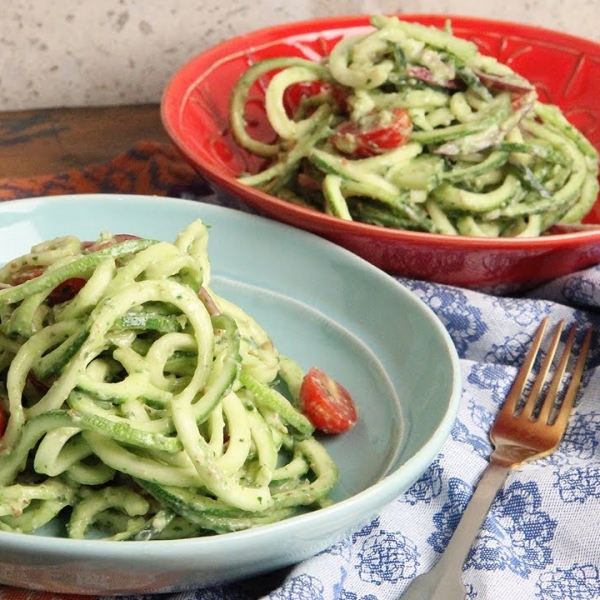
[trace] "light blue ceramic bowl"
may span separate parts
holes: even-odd
[[[55,592],[104,595],[160,593],[202,587],[274,570],[310,557],[360,527],[419,478],[438,453],[455,420],[461,390],[458,354],[439,319],[417,298],[389,276],[344,249],[315,236],[260,217],[192,201],[123,195],[80,195],[0,203],[0,265],[29,250],[31,244],[69,233],[84,239],[95,239],[100,231],[127,233],[171,241],[190,221],[201,217],[210,227],[210,250],[213,288],[257,318],[271,334],[279,350],[297,359],[306,369],[317,364],[346,385],[355,397],[361,415],[358,425],[349,433],[328,439],[325,444],[339,465],[341,475],[333,506],[271,525],[214,537],[167,541],[135,542],[80,541],[41,535],[34,536],[0,532],[0,583]]]

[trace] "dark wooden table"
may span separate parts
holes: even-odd
[[[169,141],[161,122],[159,106],[153,104],[128,106],[69,108],[0,112],[0,177],[20,177],[62,172],[111,159],[140,140]]]

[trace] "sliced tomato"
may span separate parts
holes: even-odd
[[[344,91],[340,87],[327,82],[315,81],[308,81],[306,82],[297,82],[287,87],[284,92],[283,99],[283,104],[289,118],[293,118],[304,101],[310,98],[320,96],[330,92],[333,99],[342,111],[346,109],[346,99]]]
[[[526,94],[534,90],[535,88],[528,80],[516,74],[510,73],[487,73],[482,71],[476,70],[475,73],[479,78],[483,84],[492,89],[511,92],[518,94]]]
[[[408,142],[412,129],[412,123],[406,109],[396,108],[391,110],[375,111],[369,113],[357,121],[348,120],[339,124],[331,137],[331,141],[340,152],[359,158],[379,155],[401,146]]]
[[[461,87],[461,83],[455,79],[449,80],[441,80],[436,77],[433,72],[425,67],[418,65],[411,65],[407,67],[407,75],[417,80],[424,82],[429,85],[432,85],[448,89],[457,89]]]
[[[83,249],[90,253],[96,252],[110,247],[114,245],[128,240],[139,239],[139,236],[131,234],[115,234],[111,240],[93,241],[86,241],[82,243]]]
[[[113,236],[116,242],[119,243],[130,240],[135,240],[140,239],[140,237],[136,235],[132,234],[116,234]]]
[[[300,390],[300,403],[302,411],[316,428],[326,433],[337,434],[350,430],[356,423],[358,415],[355,403],[350,393],[340,384],[323,371],[313,366],[308,372],[303,379]]]
[[[64,302],[73,298],[86,282],[84,278],[69,278],[57,286],[48,296],[48,302],[52,305],[58,304]],[[11,278],[12,285],[16,286],[25,282],[36,278],[42,275],[45,271],[45,267],[28,267],[17,272]]]
[[[44,394],[49,390],[50,384],[46,382],[42,381],[35,375],[33,371],[30,371],[27,376],[27,382]]]
[[[48,299],[49,304],[54,305],[70,300],[80,291],[87,281],[86,279],[78,277],[74,277],[66,280],[60,284],[49,294]],[[131,234],[115,234],[111,240],[95,241],[83,241],[80,247],[89,254],[112,246],[119,243],[129,240],[139,239],[139,236]],[[26,267],[15,273],[11,277],[10,285],[15,286],[40,276],[45,272],[45,267]],[[0,288],[5,286],[5,284],[0,283]]]
[[[322,94],[326,91],[325,84],[318,81],[312,81],[308,82],[300,82],[290,85],[285,89],[283,97],[283,103],[288,117],[293,118],[301,104],[308,98]]]
[[[72,299],[81,289],[86,284],[87,280],[83,278],[73,277],[75,278],[70,278],[64,281],[55,287],[53,291],[49,294],[48,299],[49,304],[53,305],[65,302]]]
[[[85,284],[87,280],[83,278],[76,277],[67,279],[55,287],[53,291],[48,296],[47,300],[50,305],[55,305],[72,299],[80,290]],[[15,286],[40,276],[44,273],[45,269],[41,267],[23,269],[11,277],[11,283]]]
[[[25,282],[38,277],[44,273],[45,267],[27,267],[20,270],[11,275],[11,284],[15,286],[19,285]]]
[[[511,105],[514,112],[520,112],[524,115],[532,109],[535,103],[535,97],[530,94],[513,94],[511,98]]]

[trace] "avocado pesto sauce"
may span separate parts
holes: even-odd
[[[323,445],[313,435],[314,427],[298,406],[298,392],[305,373],[291,358],[280,355],[265,330],[241,308],[211,291],[206,226],[195,220],[171,243],[103,233],[96,242],[82,242],[72,235],[45,242],[0,268],[0,531],[32,533],[56,518],[65,524],[64,535],[79,539],[138,540],[167,539],[219,534],[270,523],[327,505],[339,471]]]
[[[540,235],[557,223],[578,223],[590,211],[598,196],[598,155],[594,147],[566,118],[557,106],[541,103],[533,84],[493,57],[482,55],[473,42],[453,36],[450,22],[442,30],[377,14],[371,18],[372,32],[343,38],[320,62],[290,56],[259,61],[244,73],[231,93],[230,122],[236,141],[247,150],[266,159],[266,167],[258,173],[241,173],[240,181],[279,198],[344,219],[392,228],[454,235],[493,237],[531,237]],[[245,112],[248,92],[259,81],[265,88],[265,114],[278,139],[268,144],[251,137],[246,127]]]

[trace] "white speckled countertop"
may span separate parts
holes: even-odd
[[[321,0],[107,0],[98,3],[91,0],[2,0],[0,24],[0,110],[74,106],[88,106],[158,102],[163,88],[170,76],[192,56],[229,37],[275,24],[324,16],[381,12],[458,14],[522,22],[553,29],[600,41],[600,2],[596,0],[507,0],[500,2],[485,0],[339,0],[334,3]]]

